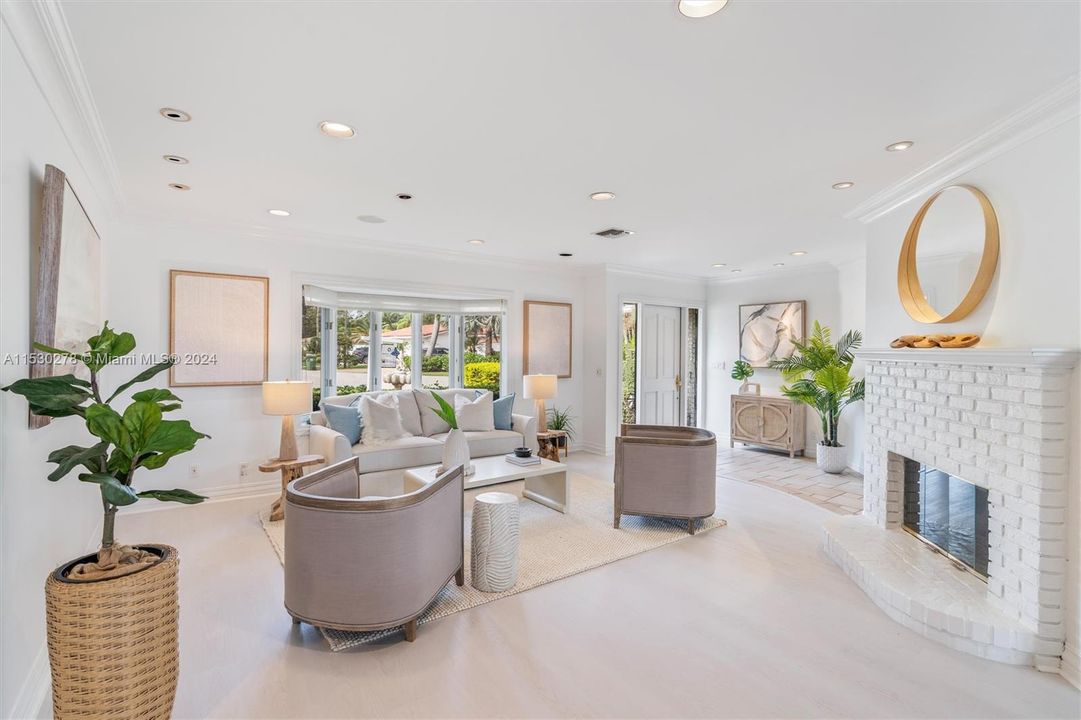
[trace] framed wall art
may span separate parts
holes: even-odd
[[[739,306],[740,358],[754,367],[768,367],[771,360],[791,357],[795,351],[795,342],[801,342],[805,339],[806,327],[806,301],[799,300]]]
[[[86,352],[86,339],[97,334],[103,323],[101,263],[101,239],[64,173],[53,165],[46,165],[43,181],[41,223],[36,255],[37,263],[35,299],[31,341],[72,352]],[[90,379],[84,365],[56,364],[61,356],[47,356],[52,362],[35,362],[40,356],[31,346],[33,361],[29,367],[29,376],[34,378],[74,372],[85,379]],[[49,424],[51,418],[30,414],[29,427],[36,428]]]
[[[261,384],[267,379],[268,357],[268,320],[269,278],[264,277],[175,270],[170,270],[170,308],[169,351],[178,361],[170,370],[169,386],[224,386]]]
[[[571,378],[572,372],[572,305],[568,303],[526,300],[524,304],[523,351],[523,375],[542,374],[552,374],[562,378]]]

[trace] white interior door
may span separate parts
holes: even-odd
[[[638,349],[640,369],[639,398],[639,422],[643,424],[666,425],[680,425],[680,393],[682,381],[681,344],[681,331],[682,309],[677,307],[642,304],[641,309],[641,324]]]

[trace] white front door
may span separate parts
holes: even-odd
[[[640,375],[639,398],[639,422],[643,424],[664,425],[680,425],[680,392],[682,383],[681,342],[682,308],[642,304],[641,309],[641,326],[639,350]]]

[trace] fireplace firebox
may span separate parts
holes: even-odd
[[[953,560],[986,580],[988,573],[989,531],[988,526],[989,513],[988,490],[931,466],[906,458],[904,464],[903,527]]]

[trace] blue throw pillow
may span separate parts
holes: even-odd
[[[331,429],[345,436],[349,441],[350,445],[355,445],[360,441],[362,430],[362,420],[359,408],[352,405],[344,406],[326,403],[322,408],[328,424]]]
[[[512,430],[512,416],[514,403],[516,395],[515,392],[498,399],[493,402],[494,424],[496,430]]]

